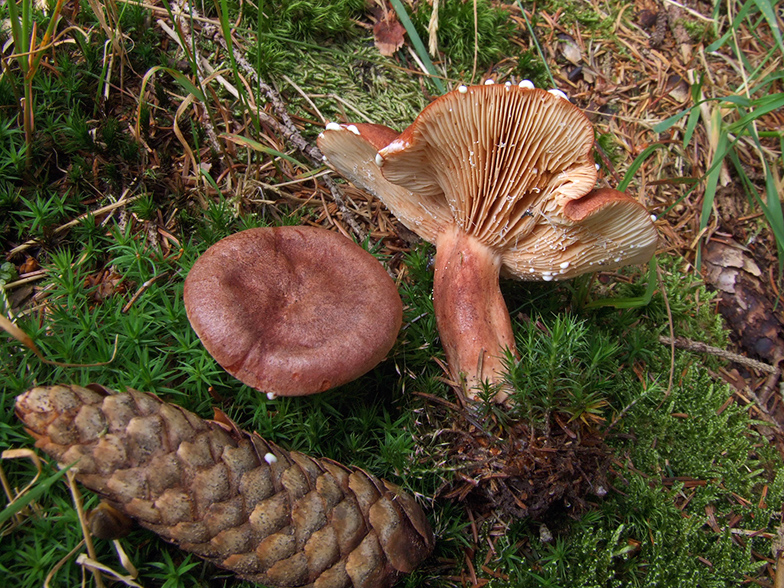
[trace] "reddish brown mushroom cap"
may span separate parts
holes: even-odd
[[[437,201],[450,212],[456,226],[502,256],[502,273],[524,280],[568,279],[587,272],[647,261],[653,253],[658,236],[646,210],[626,194],[613,190],[600,190],[593,194],[597,175],[593,157],[594,129],[583,113],[565,99],[544,90],[485,84],[456,90],[432,102],[398,138],[377,153],[384,178],[395,185]],[[403,222],[418,203],[407,202],[404,207],[387,204]]]
[[[187,315],[195,331],[209,352],[224,369],[251,387],[280,396],[296,396],[320,392],[356,379],[379,363],[393,346],[402,322],[402,303],[394,283],[382,266],[373,256],[348,239],[336,233],[313,227],[284,227],[251,229],[227,237],[209,248],[195,263],[185,281],[184,298]]]
[[[353,125],[334,125],[323,133],[318,145],[338,171],[379,197],[405,226],[437,246],[433,299],[439,331],[454,377],[465,377],[469,390],[484,381],[502,382],[504,351],[514,349],[514,338],[508,313],[497,285],[500,273],[526,280],[561,280],[592,271],[647,261],[655,251],[658,236],[647,211],[629,196],[611,189],[594,190],[597,174],[592,154],[594,139],[593,127],[581,111],[558,94],[524,87],[491,84],[480,86],[462,86],[432,102],[405,131],[373,155],[377,142]],[[381,173],[371,169],[374,161]],[[351,173],[369,168],[368,173]]]
[[[379,150],[396,140],[400,133],[382,125],[368,124],[345,124],[329,123],[324,132],[319,135],[318,146],[327,156],[329,163],[356,186],[367,191],[377,197],[400,219],[402,223],[428,241],[434,242],[438,234],[453,223],[452,214],[444,204],[442,196],[430,198],[415,194],[406,188],[389,182],[383,175],[376,158]]]

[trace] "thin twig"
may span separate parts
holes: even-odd
[[[67,484],[70,490],[80,525],[84,538],[86,548],[91,559],[97,560],[97,558],[91,534],[89,530],[85,516],[81,495],[76,485],[76,481],[75,474],[70,470],[66,472],[67,480]],[[101,572],[97,570],[93,570],[96,586],[99,588],[103,588],[104,585]]]
[[[327,120],[315,104],[307,94],[292,80],[285,74],[281,77],[288,83],[303,97],[314,110],[324,124]]]
[[[44,270],[37,270],[26,275],[12,282],[9,282],[3,285],[0,285],[0,289],[8,291],[20,286],[45,278],[49,270],[42,269]]]
[[[675,364],[675,356],[674,327],[672,314],[667,294],[666,288],[663,281],[661,273],[661,268],[657,265],[656,267],[659,286],[665,305],[667,312],[670,337],[672,339],[671,348],[671,361],[667,391],[665,397],[669,396],[673,387]]]
[[[57,235],[77,225],[85,219],[91,216],[95,217],[114,210],[133,202],[144,195],[139,194],[126,199],[126,195],[139,184],[135,181],[134,185],[126,189],[120,199],[116,202],[85,213],[66,223],[54,229],[53,234]],[[40,243],[36,240],[30,240],[12,249],[7,253],[7,257],[10,257]]]
[[[43,584],[43,588],[50,588],[51,582],[55,575],[75,554],[81,550],[85,543],[83,538],[73,549],[56,563],[48,572]]]
[[[277,91],[261,79],[256,71],[246,59],[240,54],[235,53],[236,63],[267,97],[270,102],[280,121],[260,110],[256,111],[261,119],[283,135],[293,146],[309,158],[314,165],[323,165],[323,155],[318,148],[305,140],[291,118],[283,101]],[[365,231],[361,228],[353,214],[346,204],[342,193],[331,177],[327,176],[324,181],[345,220],[359,240],[364,240],[366,236]],[[221,45],[225,51],[229,51],[227,42],[216,27],[213,33],[213,39]]]
[[[687,12],[696,18],[710,23],[715,25],[715,20],[712,18],[706,17],[697,11],[689,8],[686,6],[673,0],[664,0],[664,3],[677,7]]]
[[[121,313],[126,313],[140,296],[143,293],[158,280],[169,275],[169,271],[166,271],[144,282],[140,288],[136,292],[129,301],[122,309]]]
[[[681,337],[673,338],[660,335],[659,340],[662,344],[672,345],[676,348],[693,352],[704,353],[717,356],[727,360],[733,362],[767,373],[772,374],[780,373],[780,368],[771,365],[757,360],[697,341],[695,341]]]

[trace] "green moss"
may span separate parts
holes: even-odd
[[[514,34],[514,26],[507,11],[501,6],[492,4],[486,0],[479,0],[475,3],[457,0],[441,2],[439,10],[437,38],[439,51],[443,53],[451,70],[458,76],[468,81],[465,77],[472,71],[474,60],[475,36],[477,43],[477,67],[480,72],[492,64],[513,53],[511,39]],[[429,38],[428,28],[432,13],[432,4],[427,2],[420,2],[411,17],[421,38],[427,43]],[[476,24],[477,34],[475,34],[474,3],[477,11]]]
[[[355,30],[352,19],[358,16],[365,7],[364,0],[266,0],[260,3],[262,17],[265,21],[264,28],[265,32],[277,35],[285,39],[308,40],[331,38],[349,33]]]
[[[606,17],[589,4],[564,0],[547,0],[537,9],[551,13],[559,13],[558,24],[567,27],[576,24],[586,31],[607,34],[612,32],[614,25],[614,20],[621,5],[610,5],[606,3],[602,5],[602,9],[607,12]]]
[[[550,86],[551,82],[547,72],[548,72],[547,66],[543,63],[537,51],[533,48],[521,53],[518,57],[517,63],[513,70],[513,75],[519,80],[527,79],[533,82],[536,87],[541,87],[546,88]]]
[[[368,42],[342,47],[338,46],[314,50],[296,45],[289,45],[280,65],[280,71],[273,77],[286,92],[288,106],[293,114],[298,114],[312,121],[316,117],[307,102],[280,75],[285,72],[313,101],[327,120],[365,122],[370,121],[401,130],[411,124],[416,116],[428,103],[417,78],[380,55],[368,38]],[[312,127],[305,132],[312,139],[322,128]]]
[[[693,19],[682,19],[677,22],[684,27],[692,41],[696,43],[702,42],[703,43],[708,44],[712,42],[716,39],[716,35],[711,23],[700,21]]]

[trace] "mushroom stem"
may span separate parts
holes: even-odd
[[[433,298],[437,324],[452,376],[458,382],[464,381],[469,398],[476,398],[484,382],[499,388],[493,400],[500,403],[509,396],[502,385],[505,371],[503,359],[508,348],[516,356],[515,343],[509,314],[499,286],[501,255],[454,225],[440,234],[436,241],[436,249]]]

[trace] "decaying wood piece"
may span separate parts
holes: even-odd
[[[748,353],[776,366],[784,357],[784,324],[781,319],[782,314],[766,297],[763,285],[764,276],[752,257],[736,243],[726,244],[713,239],[705,247],[703,254],[705,268],[704,273],[707,283],[719,290],[718,309],[731,328],[735,341]]]
[[[397,487],[355,468],[286,451],[256,435],[239,430],[226,416],[216,410],[216,420],[208,421],[152,395],[135,391],[119,394],[97,387],[62,386],[36,387],[17,398],[16,411],[41,450],[55,458],[61,466],[77,462],[73,468],[82,484],[169,541],[251,581],[279,587],[350,588],[389,588],[404,573],[410,572],[432,551],[434,538],[423,512],[414,500]]]

